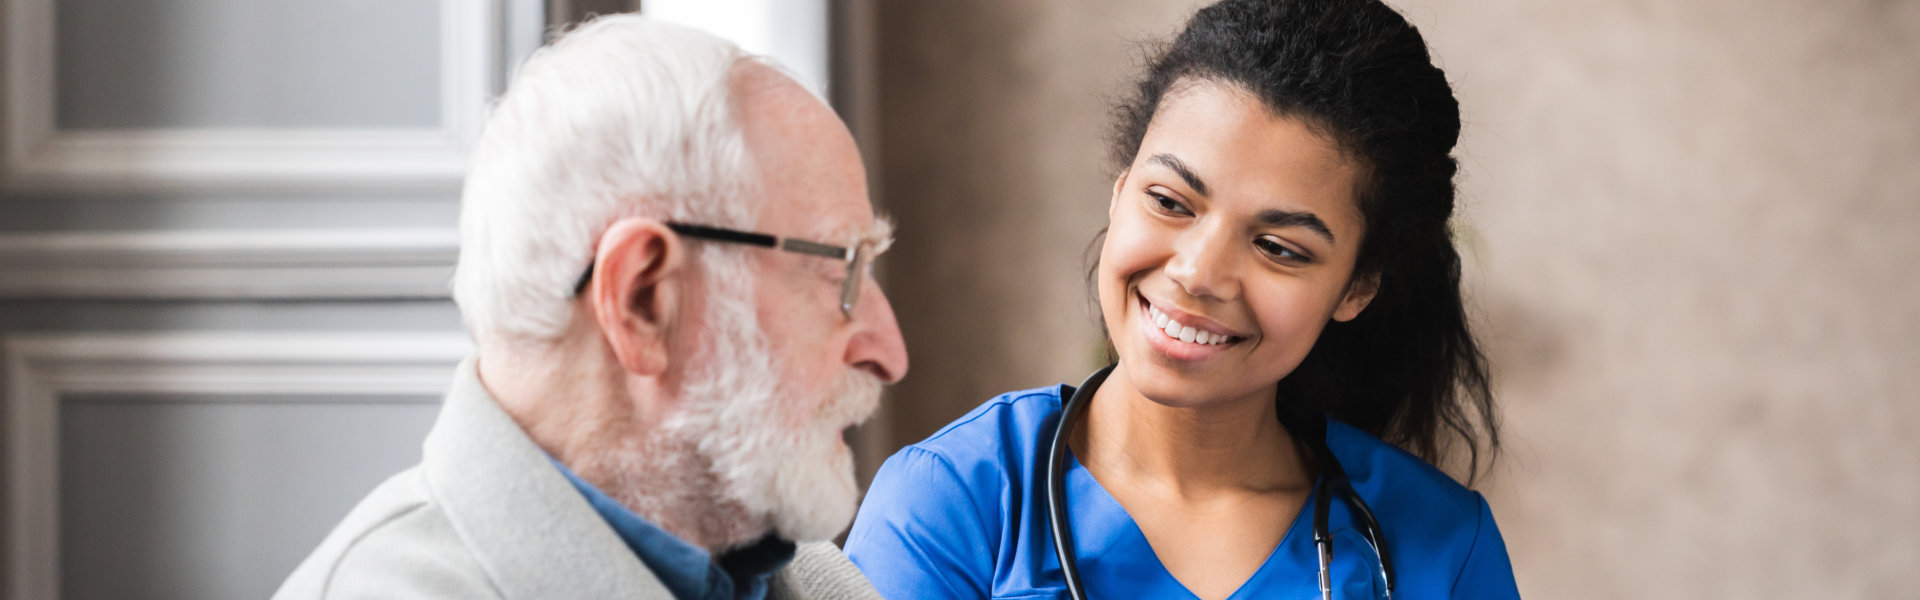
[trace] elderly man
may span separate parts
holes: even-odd
[[[872,590],[828,541],[851,519],[858,494],[843,433],[875,410],[880,386],[903,375],[908,361],[891,309],[865,267],[888,241],[888,227],[872,215],[854,142],[831,110],[781,71],[708,34],[622,15],[591,22],[529,58],[494,108],[475,152],[463,194],[462,247],[453,290],[479,352],[462,366],[424,447],[423,462],[375,489],[283,584],[276,598],[797,598],[873,596]]]

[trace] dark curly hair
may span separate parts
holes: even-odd
[[[1120,170],[1132,163],[1158,107],[1170,90],[1195,81],[1227,85],[1258,96],[1272,113],[1297,119],[1335,143],[1360,169],[1355,197],[1366,228],[1354,276],[1378,281],[1377,293],[1367,308],[1353,321],[1329,323],[1302,364],[1278,383],[1282,409],[1320,411],[1436,463],[1460,441],[1468,455],[1469,483],[1477,476],[1484,448],[1489,462],[1499,447],[1497,415],[1489,384],[1489,368],[1472,335],[1460,291],[1461,266],[1448,225],[1455,202],[1456,161],[1451,154],[1461,131],[1460,109],[1443,72],[1433,64],[1421,34],[1399,14],[1377,0],[1225,0],[1197,11],[1179,35],[1154,56],[1133,94],[1116,108],[1111,153]]]

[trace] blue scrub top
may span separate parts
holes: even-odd
[[[1048,530],[1042,461],[1062,403],[1060,386],[1005,394],[986,403],[924,441],[905,448],[887,460],[875,476],[845,544],[846,553],[884,596],[891,599],[978,598],[1065,598],[1065,589]],[[1355,488],[1379,519],[1395,564],[1396,598],[1518,599],[1506,548],[1484,498],[1422,460],[1343,423],[1329,422],[1327,441]],[[1065,481],[1080,573],[1090,599],[1195,597],[1161,565],[1136,523],[1077,460],[1070,458]],[[1272,555],[1230,598],[1319,598],[1317,552],[1312,541],[1311,497]],[[1328,526],[1335,537],[1333,574],[1337,598],[1375,598],[1377,561],[1343,501],[1332,502]]]

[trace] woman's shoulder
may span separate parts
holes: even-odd
[[[1057,385],[1005,393],[988,400],[923,440],[902,449],[901,456],[918,454],[940,460],[961,473],[978,472],[985,466],[989,470],[1006,470],[1025,471],[1038,450],[1043,433],[1050,431],[1059,414],[1061,403],[1061,387]]]
[[[1057,385],[1004,393],[988,400],[936,432],[915,446],[940,447],[974,439],[1038,433],[1059,412],[1061,403],[1061,386]]]
[[[1352,426],[1329,420],[1327,442],[1357,492],[1379,513],[1408,513],[1415,517],[1398,519],[1402,522],[1422,524],[1431,534],[1472,537],[1482,526],[1481,520],[1487,509],[1484,498],[1429,462]],[[1383,522],[1393,518],[1385,514],[1379,514]]]
[[[953,547],[935,554],[951,557],[992,557],[1008,534],[1006,513],[1026,504],[1038,452],[1042,452],[1041,431],[1049,432],[1060,406],[1059,386],[1006,393],[991,399],[919,442],[905,447],[885,461],[873,478],[847,541],[848,551],[864,569],[878,564],[880,554],[901,554],[900,545]],[[990,562],[969,571],[977,575],[991,572]],[[968,587],[985,590],[983,580],[970,583]]]
[[[1043,431],[1049,433],[1060,408],[1060,386],[1006,393],[991,399],[919,442],[905,447],[885,461],[873,479],[846,540],[846,553],[881,592],[890,597],[987,597],[994,584],[995,564],[1011,557],[1009,548],[1020,548],[1023,534],[1015,525],[1028,519],[1008,518],[1009,513],[1024,508]]]
[[[1396,562],[1403,588],[1452,590],[1452,597],[1487,598],[1518,598],[1503,537],[1485,498],[1421,458],[1345,424],[1330,421],[1327,442],[1360,495],[1372,509],[1392,546],[1420,549],[1421,559],[1409,562]]]

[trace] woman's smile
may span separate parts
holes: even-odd
[[[1248,335],[1223,326],[1212,320],[1175,308],[1169,303],[1156,304],[1144,295],[1136,292],[1136,321],[1140,326],[1140,333],[1157,352],[1171,359],[1186,361],[1198,361],[1218,356],[1248,339]]]

